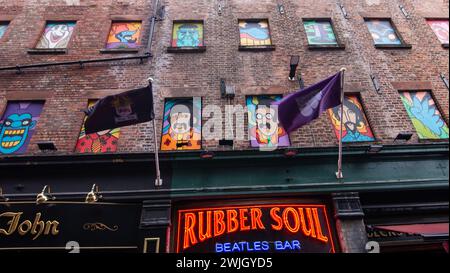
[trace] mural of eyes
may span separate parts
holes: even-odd
[[[374,20],[365,21],[375,43],[376,44],[401,44],[401,42],[392,26],[390,22],[386,20],[387,21]]]
[[[29,130],[34,128],[36,123],[32,121],[32,115],[27,113],[25,114],[15,114],[9,115],[3,124],[3,126],[0,132],[0,153],[5,154],[10,154],[14,153],[20,149],[24,144],[28,136]]]
[[[263,21],[259,22],[251,22],[241,21],[239,24],[240,29],[241,45],[245,46],[262,45],[270,45],[271,41],[269,32],[268,23]]]

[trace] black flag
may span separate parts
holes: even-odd
[[[152,86],[151,83],[148,87],[128,91],[115,95],[108,96],[99,100],[98,102],[85,111],[87,116],[85,123],[85,130],[86,134],[89,134],[105,130],[147,122],[154,119],[153,99],[152,90]]]

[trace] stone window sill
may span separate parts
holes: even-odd
[[[206,51],[206,46],[201,46],[197,47],[169,47],[167,48],[167,52],[172,53],[201,53]]]
[[[345,45],[338,44],[336,45],[308,45],[308,48],[311,50],[345,50]]]
[[[239,46],[239,51],[274,51],[276,47],[274,46],[276,45],[272,45],[256,46],[241,46],[243,45]]]
[[[413,46],[409,44],[393,45],[385,45],[379,44],[374,46],[376,47],[374,48],[381,49],[411,49],[412,47]]]
[[[448,49],[449,48],[449,44],[448,43],[446,44],[442,44],[442,46],[443,48]]]
[[[101,48],[100,53],[105,54],[112,54],[129,53],[138,53],[139,51],[139,49],[137,48],[119,48],[117,49],[102,49]]]
[[[67,49],[28,49],[27,52],[29,54],[65,54],[67,53]]]

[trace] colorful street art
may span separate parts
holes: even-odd
[[[15,102],[8,102],[6,109],[0,122],[0,154],[21,154],[26,152],[27,147],[34,132],[42,110],[44,103],[43,101],[19,101]]]
[[[413,124],[420,139],[449,139],[449,128],[443,119],[430,93],[425,91],[423,92],[400,92],[400,97]]]
[[[75,152],[80,153],[102,153],[117,152],[117,147],[118,141],[120,134],[120,128],[111,129],[98,132],[86,135],[85,130],[84,124],[87,117],[85,117],[83,123],[75,149]],[[88,103],[88,108],[94,105],[96,101],[91,99]]]
[[[201,98],[197,97],[192,98],[182,99],[166,99],[164,110],[161,147],[161,150],[165,151],[180,150],[197,150],[201,149],[201,103]]]
[[[50,23],[47,23],[44,31],[41,38],[37,44],[35,48],[42,49],[56,49],[67,48],[67,46],[73,33],[74,28],[76,24],[75,22],[54,22]]]
[[[267,20],[263,20],[258,22],[241,20],[239,23],[240,35],[240,40],[241,46],[254,46],[271,45],[271,41],[268,22]]]
[[[262,148],[283,147],[290,146],[289,136],[279,123],[276,110],[270,107],[273,102],[283,99],[281,95],[275,95],[273,96],[250,96],[246,98],[246,103],[248,110],[248,128],[252,147]]]
[[[369,30],[376,45],[399,45],[402,43],[392,25],[390,21],[388,20],[367,20],[366,23]]]
[[[203,24],[199,22],[194,22],[190,23],[174,23],[173,32],[172,43],[172,47],[196,47],[203,46]]]
[[[110,32],[107,39],[106,48],[109,49],[119,49],[138,48],[140,44],[140,38],[142,22],[113,22],[111,26]]]
[[[316,21],[313,20],[304,22],[304,26],[307,36],[309,45],[336,45],[337,41],[332,27],[331,23],[327,21]]]
[[[8,26],[8,23],[6,23],[0,22],[0,37],[1,39],[4,35]]]
[[[449,21],[447,20],[427,20],[428,23],[442,44],[449,44]]]
[[[344,100],[343,127],[342,142],[366,142],[375,140],[374,136],[366,117],[362,106],[357,96],[353,95],[347,95]],[[331,119],[334,130],[337,138],[339,139],[340,135],[340,129],[341,123],[340,119],[341,113],[341,106],[338,106],[332,109],[328,109],[328,113]]]

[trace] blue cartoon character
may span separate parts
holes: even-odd
[[[28,113],[22,114],[12,114],[7,117],[1,125],[0,140],[0,153],[5,154],[12,154],[18,151],[24,144],[26,140],[29,135],[29,130],[33,130],[37,122],[32,120],[32,115]]]
[[[126,30],[128,31],[123,31],[116,34],[115,36],[120,42],[125,43],[135,43],[137,42],[137,38],[133,39],[133,35],[138,31],[134,31]]]
[[[200,39],[200,35],[199,33],[200,31],[198,26],[194,24],[183,24],[178,28],[177,37],[178,35],[177,43],[177,47],[196,47],[200,45],[201,43]]]

